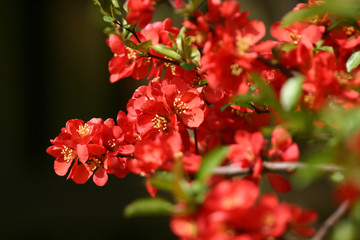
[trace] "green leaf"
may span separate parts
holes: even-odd
[[[138,50],[142,52],[148,52],[150,47],[152,46],[152,42],[151,40],[147,40],[149,41],[139,43],[137,46]]]
[[[184,50],[184,40],[186,36],[185,33],[186,28],[184,27],[183,26],[180,30],[180,31],[176,39],[176,45],[180,52],[183,52]]]
[[[322,8],[320,7],[314,7],[312,8],[305,8],[295,11],[290,12],[285,15],[282,19],[282,27],[285,27],[297,22],[298,22],[304,19],[315,16],[324,12]]]
[[[207,84],[208,83],[207,79],[205,79],[201,80],[198,84],[198,86],[202,86]]]
[[[285,43],[281,44],[281,50],[285,51],[286,52],[292,51],[292,50],[296,49],[297,45],[293,43]]]
[[[203,159],[200,167],[198,173],[197,171],[196,179],[199,181],[203,182],[213,174],[214,169],[222,163],[226,157],[228,152],[229,147],[225,146],[221,146],[213,150],[206,155]]]
[[[97,3],[101,6],[100,7],[104,14],[108,15],[109,16],[114,17],[113,8],[114,10],[112,0],[96,0],[95,3]]]
[[[357,51],[353,53],[347,61],[346,64],[346,68],[348,72],[350,72],[354,69],[358,67],[360,63],[360,51]]]
[[[105,15],[104,17],[103,15],[103,20],[106,22],[110,22],[111,23],[115,21],[116,19],[110,16]]]
[[[329,1],[323,4],[314,7],[308,8],[304,8],[299,10],[290,12],[282,18],[282,27],[285,27],[308,18],[311,18],[318,15],[323,15],[327,13],[330,13],[338,17],[341,17],[346,19],[357,20],[359,14],[360,6],[358,2],[354,1],[353,3],[349,2],[339,1]]]
[[[296,77],[289,78],[284,84],[281,89],[280,94],[280,102],[282,106],[285,111],[293,111],[296,107],[297,106],[301,96],[302,90],[303,78],[300,76],[294,76]]]
[[[273,88],[268,84],[264,82],[262,78],[259,76],[255,74],[252,75],[252,80],[256,83],[259,89],[261,90],[258,95],[254,96],[257,98],[253,98],[254,102],[258,104],[263,104],[272,106],[274,109],[279,110],[280,110],[280,106]]]
[[[316,48],[320,48],[323,44],[323,43],[326,41],[322,39],[316,42],[315,43]]]
[[[119,33],[112,27],[107,27],[104,29],[104,33],[110,35],[116,35]]]
[[[330,239],[333,240],[340,240],[338,239],[345,240],[354,240],[358,239],[356,236],[357,228],[354,224],[354,222],[348,219],[345,219],[336,224],[336,225]]]
[[[227,104],[223,105],[220,109],[222,113],[226,108],[230,106],[230,104]]]
[[[124,211],[124,216],[128,218],[133,217],[145,216],[164,215],[171,215],[173,208],[173,204],[169,202],[166,200],[158,198],[143,198],[137,200],[126,206],[125,210]]]
[[[197,66],[193,65],[195,64],[189,63],[184,62],[180,64],[181,67],[188,71],[192,70]]]
[[[165,45],[161,44],[158,44],[154,46],[151,46],[155,51],[171,58],[181,62],[182,60],[181,56],[174,50],[171,48]]]
[[[189,60],[193,62],[196,66],[200,66],[200,61],[201,55],[198,49],[194,47],[191,46],[187,48],[187,51],[189,51],[190,58]]]
[[[166,191],[171,192],[173,191],[174,183],[174,177],[173,173],[165,171],[158,171],[157,173],[150,178],[150,181],[153,186],[158,188],[158,189]]]
[[[135,44],[135,43],[128,39],[124,39],[126,40],[123,40],[123,42],[126,46],[136,50],[138,49],[138,45]]]
[[[321,47],[316,49],[317,51],[321,50],[319,51],[328,51],[334,54],[334,50],[333,47],[329,46],[323,46]]]

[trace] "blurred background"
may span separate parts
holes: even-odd
[[[55,174],[53,170],[53,157],[46,154],[46,148],[50,146],[49,140],[57,136],[68,119],[79,118],[86,121],[93,117],[115,118],[120,109],[125,110],[126,103],[139,83],[130,79],[124,79],[114,84],[109,83],[107,65],[112,55],[105,43],[106,36],[103,32],[105,25],[98,9],[94,7],[91,0],[39,0],[37,1],[3,1],[1,9],[1,91],[2,110],[1,115],[2,130],[1,139],[1,179],[1,235],[8,239],[151,239],[176,239],[169,231],[167,218],[151,218],[123,219],[122,214],[124,206],[137,198],[147,196],[143,183],[143,179],[130,175],[125,179],[120,179],[110,176],[108,183],[103,187],[98,187],[91,181],[83,185],[78,185]],[[268,27],[273,22],[279,20],[300,1],[293,0],[240,0],[242,11],[250,10],[250,18],[262,19]],[[172,14],[171,10],[164,5],[156,14],[155,19],[173,17],[178,24],[180,19]],[[314,208],[322,206],[324,199],[312,203]],[[304,193],[294,194],[293,199],[301,200]]]

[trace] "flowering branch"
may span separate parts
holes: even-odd
[[[325,172],[334,172],[343,171],[343,168],[338,166],[334,164],[328,164],[308,165],[303,163],[297,162],[263,162],[263,165],[265,169],[273,171],[278,171],[283,172],[281,171],[289,172],[302,168],[307,168],[309,167],[324,171]],[[214,174],[219,175],[234,176],[238,175],[247,174],[251,172],[251,168],[232,167],[230,166],[222,166],[215,169]]]
[[[329,216],[316,233],[311,239],[312,240],[322,240],[326,236],[329,231],[335,224],[345,213],[348,209],[349,207],[349,200],[345,201],[338,207],[334,213]]]
[[[114,23],[122,28],[126,29],[128,31],[135,37],[138,42],[138,43],[142,43],[140,39],[137,35],[135,30],[133,29],[135,28],[129,28],[124,26],[120,21],[116,20],[115,19]],[[146,53],[146,57],[148,57],[155,58],[164,62],[170,63],[172,64],[179,65],[179,63],[170,59],[168,59],[158,56],[154,55],[150,53]]]

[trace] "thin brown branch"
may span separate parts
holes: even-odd
[[[170,59],[168,59],[158,56],[154,55],[150,53],[147,53],[147,57],[149,57],[157,59],[162,61],[165,62],[176,65],[179,65],[179,63]]]
[[[345,201],[337,208],[335,212],[334,212],[329,216],[318,230],[315,235],[310,239],[312,240],[320,240],[324,239],[327,234],[328,234],[330,230],[343,215],[345,214],[349,207],[349,200]]]
[[[264,64],[270,67],[278,70],[283,73],[288,77],[293,77],[295,76],[294,72],[293,72],[282,65],[278,64],[275,64],[268,60],[263,57],[262,55],[258,54],[257,60],[258,60]]]
[[[263,162],[264,169],[272,171],[281,172],[291,172],[297,169],[306,168],[311,168],[319,170],[326,172],[336,172],[341,171],[344,169],[343,168],[334,164],[324,164],[312,165],[308,165],[304,163],[296,162]],[[247,174],[251,172],[251,168],[246,168],[226,166],[220,166],[222,167],[217,167],[214,172],[214,174],[218,175],[231,176],[242,175]]]
[[[141,43],[141,41],[137,35],[135,30],[134,28],[130,28],[124,27],[124,26],[120,21],[116,20],[115,19],[114,23],[122,28],[126,29],[128,31],[133,34],[133,35],[136,39],[138,42],[139,43]]]

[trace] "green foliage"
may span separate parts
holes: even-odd
[[[133,217],[147,216],[162,215],[171,215],[173,208],[173,204],[166,200],[158,198],[143,198],[137,200],[126,206],[125,210],[124,211],[124,216],[128,218]]]
[[[280,101],[281,105],[285,111],[294,111],[297,106],[299,102],[302,92],[303,77],[301,76],[294,76],[296,77],[289,78],[284,84],[281,89],[280,94]]]
[[[336,225],[334,229],[330,238],[330,240],[340,240],[338,239],[345,240],[354,240],[358,239],[356,235],[357,235],[357,228],[354,223],[354,222],[348,219],[346,219],[336,224]]]
[[[215,149],[210,152],[203,158],[199,171],[198,171],[196,176],[196,180],[200,182],[204,182],[211,176],[212,176],[214,169],[220,165],[225,159],[227,155],[228,151],[228,147],[226,146],[222,146]]]
[[[347,61],[346,64],[346,68],[348,72],[350,72],[359,66],[360,62],[360,51],[357,51],[353,53]]]
[[[314,7],[309,8],[305,8],[295,11],[290,12],[282,18],[282,26],[285,27],[295,23],[316,16],[321,16],[327,13],[330,13],[336,16],[356,21],[359,15],[360,11],[360,5],[358,1],[349,1],[333,0],[329,0],[325,3]]]
[[[179,53],[175,52],[177,51],[165,45],[161,44],[158,44],[150,47],[155,50],[155,51],[164,55],[170,58],[175,60],[180,61],[182,60],[181,55],[179,55]]]

